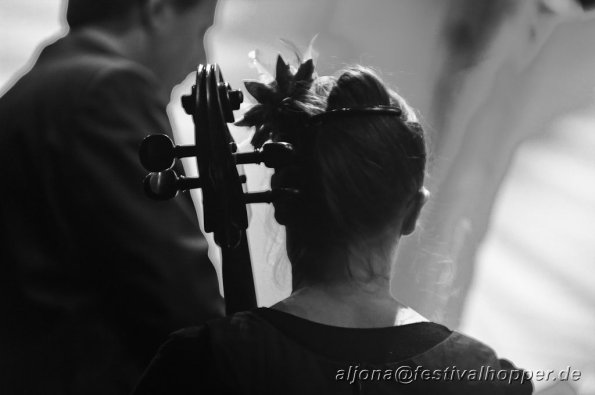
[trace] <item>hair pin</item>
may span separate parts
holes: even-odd
[[[308,120],[308,124],[311,125],[319,124],[326,120],[331,118],[355,115],[387,115],[402,117],[402,110],[398,107],[378,105],[380,106],[362,107],[352,107],[335,109],[314,115]]]

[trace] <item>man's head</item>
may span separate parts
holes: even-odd
[[[115,24],[120,23],[124,25],[130,20],[135,9],[144,5],[148,0],[68,0],[66,20],[71,30],[75,30],[82,27],[93,25],[108,23]],[[208,2],[212,0],[169,0],[169,3],[180,11],[195,6],[202,1]]]
[[[216,0],[68,0],[66,19],[72,32],[87,28],[100,29],[111,34],[115,41],[119,42],[126,53],[154,71],[157,76],[169,89],[179,82],[197,65],[206,62],[203,41],[205,32],[213,23]]]

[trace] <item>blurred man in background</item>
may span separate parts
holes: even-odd
[[[205,58],[202,37],[213,21],[216,0],[69,0],[66,17],[71,32],[43,49],[33,68],[0,99],[0,167],[6,171],[0,205],[0,394],[128,394],[166,334],[183,326],[194,325],[224,313],[214,268],[207,256],[207,244],[201,235],[190,196],[160,204],[145,198],[140,184],[146,173],[137,160],[137,147],[147,133],[172,133],[165,109],[171,89]]]

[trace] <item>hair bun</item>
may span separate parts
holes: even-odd
[[[371,69],[364,67],[358,66],[348,68],[339,76],[334,87],[328,97],[327,106],[327,110],[331,110],[349,107],[360,107],[391,106],[391,97],[389,92],[382,82],[378,75]]]

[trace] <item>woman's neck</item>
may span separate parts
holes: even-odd
[[[386,278],[365,283],[348,280],[329,283],[320,283],[303,286],[295,290],[291,296],[276,304],[272,308],[312,321],[333,326],[359,328],[387,327],[423,321],[428,321],[396,300],[390,293],[390,283]]]

